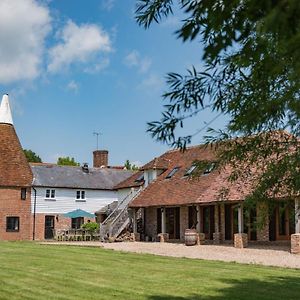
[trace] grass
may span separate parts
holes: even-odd
[[[98,248],[88,248],[68,246],[41,245],[28,242],[0,242],[0,299],[90,299],[137,299],[160,300],[164,299],[185,300],[256,299],[281,299],[299,299],[300,291],[300,271],[298,270],[229,263],[178,258],[173,258],[117,252]]]

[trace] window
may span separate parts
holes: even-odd
[[[76,191],[76,199],[79,200],[85,200],[85,191]]]
[[[184,175],[184,176],[188,176],[192,174],[197,172],[200,177],[201,173],[202,175],[206,175],[212,172],[216,166],[216,162],[212,162],[202,161],[203,162],[199,161],[201,162],[193,163],[192,165],[186,172]]]
[[[46,198],[49,199],[55,199],[55,190],[53,189],[47,189],[46,192]]]
[[[209,164],[206,168],[203,173],[204,175],[208,174],[212,172],[216,165],[216,164],[217,163],[213,162]]]
[[[26,200],[26,196],[27,190],[26,188],[21,188],[21,200]]]
[[[188,176],[192,174],[197,167],[197,165],[193,164],[186,172],[184,175],[184,176]]]
[[[80,229],[84,222],[84,218],[82,217],[78,217],[76,218],[72,218],[72,223],[71,225],[72,229]]]
[[[136,182],[140,182],[144,181],[144,175],[142,172],[142,175],[141,173],[135,181]]]
[[[153,172],[155,172],[151,170],[147,172],[148,174],[148,183],[150,183],[154,180],[154,176]]]
[[[6,231],[9,232],[18,232],[19,230],[19,217],[7,217],[6,220]]]
[[[166,179],[171,178],[179,169],[179,167],[175,167],[166,177]]]

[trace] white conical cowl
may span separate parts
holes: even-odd
[[[4,123],[13,125],[13,123],[11,111],[9,102],[9,98],[7,94],[5,94],[4,96],[3,94],[2,101],[0,107],[0,123]]]

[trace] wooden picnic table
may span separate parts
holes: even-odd
[[[81,229],[64,229],[60,230],[56,230],[55,237],[56,240],[59,241],[84,241],[99,240],[100,236],[99,234],[100,232],[99,231],[95,233],[91,234],[91,232],[87,230]]]

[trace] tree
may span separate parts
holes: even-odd
[[[131,170],[135,171],[140,169],[134,164],[131,164],[129,160],[126,160],[125,164],[124,165],[125,169],[127,170]]]
[[[28,162],[42,163],[42,160],[41,159],[36,153],[29,149],[23,149],[23,151],[25,155]]]
[[[300,1],[290,0],[245,0],[194,1],[178,0],[178,7],[185,15],[182,25],[176,32],[177,37],[185,41],[201,40],[204,50],[203,61],[206,67],[202,70],[190,69],[186,74],[168,73],[167,78],[168,91],[164,93],[163,98],[166,102],[161,120],[148,123],[148,130],[156,140],[184,149],[200,131],[183,136],[178,135],[178,129],[184,126],[184,121],[207,109],[230,116],[225,130],[208,129],[207,142],[221,146],[220,159],[224,164],[230,163],[238,167],[231,177],[233,181],[245,174],[242,165],[249,169],[249,164],[257,166],[257,162],[264,162],[254,191],[247,199],[269,200],[275,197],[284,185],[289,197],[300,193],[300,147],[299,143],[300,129]],[[174,12],[175,5],[173,0],[138,0],[136,10],[137,23],[147,28],[154,22],[158,23]],[[288,130],[292,135],[287,134],[284,130]]]
[[[76,162],[74,158],[72,156],[72,158],[68,156],[66,157],[59,157],[57,161],[57,165],[75,166],[80,166],[80,163]]]

